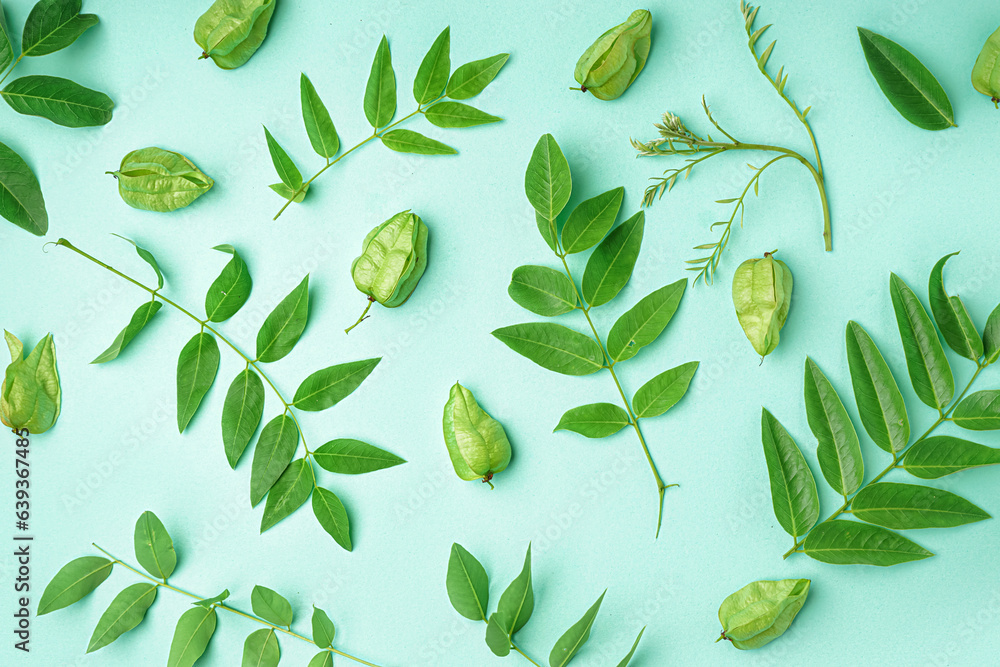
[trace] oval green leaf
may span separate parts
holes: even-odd
[[[327,533],[343,548],[348,551],[352,551],[352,544],[350,534],[350,526],[346,509],[340,500],[333,492],[318,486],[312,496],[312,507],[317,520]]]
[[[556,230],[556,222],[553,220],[549,220],[536,211],[535,212],[536,225],[542,238],[552,251],[556,251],[558,234]]]
[[[307,667],[333,667],[332,656],[332,652],[324,650],[316,654],[309,662]]]
[[[249,298],[252,288],[252,280],[247,265],[239,254],[231,245],[220,245],[213,249],[231,254],[232,258],[225,266],[220,274],[213,282],[206,295],[205,308],[208,320],[214,322],[221,322],[230,318],[238,312]]]
[[[147,510],[138,518],[134,531],[134,548],[136,557],[142,567],[153,576],[158,579],[166,580],[173,572],[176,566],[177,559],[172,539],[163,524],[153,512]]]
[[[42,236],[48,231],[48,219],[43,196],[37,179],[27,163],[15,152],[4,144],[0,142],[0,213],[5,219],[37,236]]]
[[[502,594],[500,598],[495,616],[500,627],[505,630],[507,635],[511,636],[518,631],[525,625],[532,615],[534,604],[531,569],[531,548],[529,544],[521,572]]]
[[[14,60],[15,56],[3,15],[2,7],[0,7],[0,71],[5,71],[11,64]]]
[[[298,341],[306,325],[308,317],[308,282],[309,278],[307,274],[297,287],[290,292],[267,317],[259,330],[256,341],[257,360],[264,362],[272,362],[281,359],[290,352]]]
[[[602,438],[612,435],[631,423],[629,416],[621,407],[608,403],[595,403],[577,407],[569,410],[562,416],[554,431],[569,430],[591,438]]]
[[[762,440],[769,476],[774,514],[782,528],[795,539],[809,532],[819,518],[819,499],[814,477],[797,445],[779,421],[768,410],[762,409]]]
[[[108,608],[101,617],[92,635],[87,649],[87,653],[95,651],[113,642],[123,634],[137,627],[142,621],[148,609],[155,599],[157,594],[157,585],[152,583],[136,583],[122,590],[114,599]]]
[[[587,375],[601,370],[604,366],[604,355],[599,345],[590,337],[560,325],[548,323],[527,323],[500,328],[492,332],[494,336],[513,350],[546,369],[568,375]]]
[[[817,458],[824,477],[834,490],[845,497],[852,494],[860,488],[864,477],[864,464],[858,436],[848,413],[835,389],[814,361],[807,357],[805,364],[804,394],[807,416],[810,428],[817,440]]]
[[[268,492],[259,532],[265,532],[303,505],[313,490],[314,474],[309,463],[304,459],[300,458],[291,462]]]
[[[902,467],[917,478],[934,479],[970,468],[1000,464],[1000,449],[996,449],[966,440],[949,436],[933,436],[916,442],[908,451],[902,462]]]
[[[266,628],[255,631],[249,635],[245,641],[241,667],[277,667],[280,659],[280,649],[275,630],[271,628]]]
[[[196,606],[184,613],[180,618],[175,629],[169,653],[167,667],[192,667],[200,658],[207,648],[216,628],[217,620],[217,614],[216,609]]]
[[[303,180],[300,172],[292,159],[274,138],[266,127],[264,127],[265,132],[266,142],[273,165],[283,184],[295,191],[303,185]]]
[[[482,92],[496,76],[509,58],[509,54],[499,54],[487,58],[467,63],[457,68],[450,78],[447,85],[446,94],[449,98],[456,100],[468,99]]]
[[[1000,304],[991,313],[988,318],[983,334],[985,361],[987,365],[996,362],[1000,355]]]
[[[949,404],[954,395],[954,380],[950,366],[939,338],[930,318],[917,297],[901,278],[892,272],[890,280],[890,292],[912,385],[919,399],[932,408],[941,409]]]
[[[637,418],[646,418],[659,416],[674,406],[687,392],[690,384],[701,362],[694,361],[685,363],[657,375],[637,390],[633,399],[633,408]]]
[[[858,519],[891,529],[915,529],[958,526],[990,518],[989,514],[974,504],[951,492],[920,485],[881,482],[867,485],[852,499],[851,512]]]
[[[848,520],[827,520],[816,526],[809,534],[804,543],[803,552],[815,560],[833,564],[864,564],[884,567],[931,557],[935,555],[908,539],[883,527]]]
[[[582,280],[582,290],[585,301],[593,307],[602,305],[612,300],[629,281],[640,251],[644,226],[644,212],[640,211],[614,229],[594,251],[587,263]]]
[[[305,127],[312,146],[316,153],[325,158],[332,158],[338,153],[340,145],[339,138],[328,111],[308,77],[303,72],[300,77],[300,93],[302,112]]]
[[[618,215],[624,196],[624,187],[618,187],[584,201],[577,205],[567,219],[562,231],[562,239],[565,252],[569,254],[581,252],[600,242],[612,227]]]
[[[448,82],[450,71],[450,27],[446,27],[438,36],[421,62],[414,80],[413,89],[414,99],[421,105],[429,103],[441,96]]]
[[[115,359],[156,314],[163,305],[157,301],[151,301],[143,304],[135,311],[126,327],[118,334],[110,346],[90,363],[94,364],[104,363]]]
[[[183,432],[197,411],[203,398],[214,382],[220,364],[220,354],[217,342],[213,336],[202,331],[189,340],[180,353],[177,368],[177,420],[179,432]]]
[[[466,618],[475,621],[486,621],[489,595],[489,581],[487,573],[479,561],[460,545],[455,542],[452,546],[447,570],[446,585],[450,601],[457,612]]]
[[[608,353],[613,361],[619,362],[632,358],[644,347],[654,342],[668,325],[679,306],[687,285],[687,279],[682,279],[657,290],[646,296],[617,320],[608,335],[607,346]]]
[[[1000,429],[1000,390],[985,390],[975,392],[964,398],[956,407],[950,419],[957,425],[968,430],[995,430]]]
[[[396,90],[395,77],[392,67],[390,50],[386,37],[383,35],[376,52],[367,84],[364,99],[364,112],[369,122],[376,130],[389,124],[394,116],[396,108]]]
[[[235,377],[228,390],[222,411],[222,435],[226,457],[231,467],[235,469],[237,463],[248,445],[262,418],[265,400],[263,382],[253,370],[247,368]]]
[[[455,149],[445,144],[408,129],[394,129],[380,135],[381,142],[388,148],[396,152],[429,155],[446,155],[458,153]]]
[[[550,667],[563,667],[571,661],[589,638],[591,630],[606,592],[605,591],[583,616],[558,639],[550,653],[549,660]]]
[[[112,119],[113,101],[104,93],[86,88],[68,79],[42,75],[32,75],[18,78],[7,85],[0,94],[12,109],[21,114],[43,117],[58,125],[75,128],[105,125]]]
[[[61,568],[45,588],[37,609],[37,615],[40,616],[73,604],[84,598],[106,580],[112,570],[113,562],[104,557],[79,557]]]
[[[539,315],[553,317],[572,311],[576,306],[578,301],[575,287],[565,274],[549,267],[533,265],[525,265],[517,268],[513,271],[508,293],[513,301],[522,307]]]
[[[335,626],[329,618],[325,611],[314,606],[311,622],[312,627],[313,639],[317,646],[321,648],[327,648],[331,647],[335,636]]]
[[[39,0],[32,9],[26,20],[22,35],[22,56],[42,56],[58,51],[71,45],[89,28],[98,24],[99,20],[95,14],[81,14],[82,4],[81,0]]]
[[[332,407],[355,391],[378,364],[381,358],[373,358],[331,366],[316,372],[307,377],[296,390],[293,405],[301,410],[312,411],[320,411]]]
[[[499,657],[504,657],[509,655],[511,647],[511,640],[509,635],[506,630],[502,625],[497,613],[490,615],[485,636],[486,643],[492,652]]]
[[[443,128],[464,128],[497,122],[503,119],[492,115],[470,106],[457,102],[444,101],[430,107],[423,113],[428,121],[435,126]]]
[[[554,221],[566,205],[571,195],[572,181],[569,165],[560,148],[551,134],[544,134],[537,143],[527,166],[525,177],[525,192],[530,203],[537,213],[546,221]],[[555,247],[554,238],[548,238],[543,230],[543,237],[550,246]]]
[[[983,342],[964,304],[958,296],[949,296],[943,286],[943,268],[948,259],[959,253],[955,252],[942,257],[934,266],[930,275],[928,289],[930,306],[936,322],[947,344],[958,354],[973,361],[977,361],[984,351]]]
[[[874,442],[885,451],[892,453],[902,450],[908,443],[910,431],[906,408],[901,394],[888,366],[874,342],[864,329],[857,322],[849,321],[846,330],[847,354],[854,392],[863,426]]]
[[[262,430],[254,451],[251,473],[251,483],[250,496],[252,506],[256,506],[267,493],[290,464],[298,444],[299,432],[294,420],[285,413],[270,420]]]
[[[251,604],[254,614],[273,624],[287,627],[291,625],[293,618],[293,611],[288,600],[272,589],[255,584],[251,594]]]
[[[362,474],[384,469],[405,463],[407,461],[389,452],[364,442],[352,439],[336,439],[326,443],[312,452],[316,463],[326,470],[341,474]]]

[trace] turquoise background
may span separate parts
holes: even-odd
[[[838,567],[781,555],[792,543],[774,520],[759,435],[761,404],[783,421],[819,475],[801,396],[803,360],[808,353],[823,367],[856,419],[842,336],[849,318],[862,323],[880,346],[905,393],[915,434],[933,421],[909,385],[887,288],[890,270],[902,276],[926,302],[926,277],[940,255],[961,249],[946,271],[948,290],[962,295],[979,327],[1000,298],[996,202],[998,112],[968,82],[972,63],[1000,16],[990,2],[767,2],[757,18],[778,41],[770,63],[791,73],[787,89],[809,115],[823,154],[833,220],[834,253],[823,253],[819,202],[811,177],[791,160],[769,170],[722,262],[717,285],[691,289],[663,337],[621,370],[627,391],[685,360],[702,361],[693,389],[675,409],[643,427],[669,489],[661,537],[654,542],[655,488],[632,432],[596,441],[551,429],[570,406],[617,398],[608,374],[569,378],[539,369],[489,336],[498,326],[539,319],[519,309],[504,293],[515,266],[555,260],[538,237],[523,190],[524,167],[540,134],[553,132],[573,168],[573,203],[620,184],[627,190],[622,219],[638,209],[645,181],[678,161],[635,159],[628,137],[653,138],[653,123],[668,109],[705,132],[699,97],[706,95],[718,121],[740,138],[810,149],[804,131],[754,66],[736,2],[653,2],[654,42],[646,69],[625,96],[609,104],[569,90],[575,60],[598,34],[624,19],[631,5],[565,1],[328,3],[280,1],[265,44],[245,67],[226,72],[200,60],[190,32],[207,2],[133,3],[85,0],[102,22],[64,52],[19,64],[17,74],[54,73],[109,93],[117,103],[114,120],[103,128],[71,130],[4,109],[0,139],[23,155],[42,181],[52,232],[146,282],[151,272],[112,231],[152,248],[168,276],[166,294],[196,311],[226,259],[210,247],[232,242],[247,259],[255,280],[251,301],[221,329],[247,351],[266,312],[309,272],[312,304],[308,329],[293,353],[267,370],[288,395],[314,369],[380,355],[380,367],[352,397],[327,412],[301,414],[311,447],[336,437],[360,437],[405,457],[409,464],[362,477],[321,475],[349,506],[356,550],[344,553],[303,509],[260,537],[260,510],[248,507],[249,455],[233,473],[224,459],[218,422],[227,384],[243,365],[225,349],[215,387],[183,437],[175,431],[174,380],[177,353],[198,327],[168,307],[115,364],[89,366],[146,296],[102,269],[5,223],[0,225],[0,321],[31,345],[48,331],[56,333],[65,404],[57,428],[32,440],[34,599],[59,567],[98,544],[132,562],[132,524],[144,509],[154,509],[172,534],[181,558],[172,583],[207,596],[229,587],[234,605],[248,610],[252,585],[268,585],[292,599],[298,631],[307,632],[310,603],[324,607],[338,626],[337,647],[384,665],[496,665],[477,626],[452,610],[443,584],[450,545],[457,540],[479,557],[491,575],[493,601],[519,570],[527,542],[533,543],[536,610],[518,642],[541,663],[557,637],[608,587],[590,642],[573,665],[617,665],[641,626],[648,626],[634,666],[824,664],[973,665],[992,663],[1000,603],[1000,521],[909,535],[938,556],[894,568]],[[390,39],[402,114],[412,109],[411,84],[422,55],[445,24],[451,26],[453,65],[509,50],[510,62],[474,106],[504,117],[504,123],[466,130],[439,130],[419,119],[404,125],[455,145],[457,157],[407,156],[369,145],[318,179],[306,202],[272,222],[281,201],[265,186],[276,181],[260,126],[264,122],[308,174],[318,168],[299,116],[299,71],[310,75],[348,147],[370,133],[360,105],[372,57],[383,31]],[[648,211],[644,246],[631,282],[618,299],[594,312],[604,332],[639,297],[681,276],[692,245],[715,240],[707,225],[730,211],[712,201],[737,195],[757,155],[727,155],[713,160]],[[32,654],[15,653],[4,629],[3,664],[109,666],[165,661],[175,621],[190,601],[163,591],[142,626],[94,656],[83,655],[93,626],[116,592],[136,579],[122,570],[85,602],[33,621]],[[348,337],[341,332],[365,306],[347,270],[369,228],[409,207],[431,227],[430,265],[411,301],[396,310],[380,309]],[[860,24],[904,44],[933,71],[950,95],[959,127],[934,133],[907,124],[887,102],[869,73],[855,32]],[[494,490],[455,477],[441,437],[441,410],[454,381],[461,380],[506,427],[516,454]],[[212,192],[174,215],[135,211],[120,201],[110,171],[129,150],[152,145],[183,152],[217,181]],[[795,274],[795,297],[779,349],[760,364],[734,317],[728,286],[738,262],[776,248]],[[811,597],[786,636],[757,652],[715,643],[722,598],[754,579],[811,577]],[[997,470],[981,468],[931,483],[1000,513]],[[203,664],[237,665],[244,637],[258,626],[224,613]],[[288,664],[306,664],[310,646],[290,639],[280,643]],[[8,0],[7,23],[18,35],[31,3]],[[862,438],[869,478],[886,464],[886,454]],[[10,624],[12,559],[3,560],[4,616]],[[973,365],[949,354],[961,387]],[[1,472],[6,504],[13,484],[12,456]],[[820,479],[823,515],[839,503]],[[997,371],[989,369],[977,387],[997,386]],[[265,419],[280,412],[269,395]],[[559,321],[580,328],[576,314]]]

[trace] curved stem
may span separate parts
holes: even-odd
[[[95,543],[91,543],[94,547],[110,558],[113,562],[121,565],[136,574],[152,582],[156,585],[197,600],[203,600],[206,596],[200,596],[170,584],[165,580],[158,580],[141,571],[128,563],[123,561]],[[311,644],[316,645],[314,641],[287,628],[273,624],[265,620],[232,607],[220,602],[211,606],[235,614]],[[375,664],[331,647],[325,649],[366,666],[371,667],[380,667]]]
[[[375,301],[374,297],[368,297],[368,302],[363,312],[359,318],[354,324],[349,327],[345,329],[345,334],[349,334],[350,331],[357,326],[366,319],[367,319],[369,311]]]

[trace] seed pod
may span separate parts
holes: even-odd
[[[389,308],[399,307],[410,297],[427,266],[427,252],[428,228],[419,216],[408,210],[395,215],[369,232],[362,245],[362,254],[353,261],[351,272],[357,289],[368,296],[369,302],[358,322],[348,328],[348,332],[367,317],[368,310],[375,301]]]
[[[511,446],[502,425],[480,407],[471,392],[457,382],[451,389],[449,399],[444,408],[443,427],[445,440],[452,463],[457,474],[461,479],[468,481],[479,479],[493,487],[492,480],[494,474],[503,471],[511,459]]]
[[[739,266],[734,275],[732,291],[733,300],[739,322],[755,350],[763,357],[772,352],[778,344],[780,330],[784,324],[789,310],[793,283],[792,274],[784,262],[773,259],[773,253],[765,253],[764,258],[747,260]]]
[[[211,58],[219,68],[233,69],[245,64],[261,45],[266,36],[268,26],[277,0],[216,0],[209,10],[198,19],[194,31],[194,40],[204,50],[200,58]]]
[[[45,432],[55,424],[60,412],[61,394],[53,337],[50,333],[40,340],[27,358],[23,358],[23,345],[17,337],[5,330],[5,338],[13,360],[6,370],[4,380],[0,389],[0,422],[16,430],[26,429],[33,434]]]
[[[990,97],[996,107],[1000,101],[1000,27],[987,39],[976,61],[972,73],[972,82],[976,90]]]
[[[777,581],[757,581],[745,586],[725,599],[718,612],[724,630],[716,641],[724,639],[731,641],[735,647],[742,650],[758,648],[775,639],[785,632],[806,601],[811,582],[807,579],[788,579]]]
[[[156,147],[149,147],[130,152],[123,159],[119,170],[106,172],[115,176],[118,181],[120,197],[133,208],[158,212],[169,212],[189,205],[213,186],[215,181],[200,170],[187,158],[181,154]]]
[[[650,49],[651,13],[647,10],[635,10],[625,22],[607,31],[594,42],[579,59],[575,69],[575,79],[581,86],[580,90],[593,93],[595,97],[604,100],[615,99],[624,93],[644,67]]]

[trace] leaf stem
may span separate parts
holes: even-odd
[[[165,580],[159,580],[152,577],[118,558],[97,544],[91,543],[94,547],[110,558],[113,562],[121,565],[136,574],[154,583],[159,587],[163,587],[196,600],[204,600],[206,596],[200,596],[170,584]],[[287,628],[273,624],[254,615],[244,612],[220,602],[211,606],[230,612],[311,644],[316,645],[314,641]],[[371,667],[380,667],[375,664],[336,649],[330,647],[325,649],[366,666]]]
[[[515,645],[511,636],[507,636],[509,637],[511,649],[518,653],[529,662],[536,667],[542,667],[522,650],[522,649]],[[487,618],[481,619],[488,624]]]
[[[24,57],[24,53],[21,53],[6,72],[0,80],[0,86],[6,80],[17,65]],[[0,30],[2,30],[2,26],[0,26]]]
[[[357,326],[366,319],[367,319],[369,310],[375,301],[374,297],[369,297],[368,302],[363,312],[357,321],[349,327],[345,329],[345,334],[349,334],[350,331]]]

